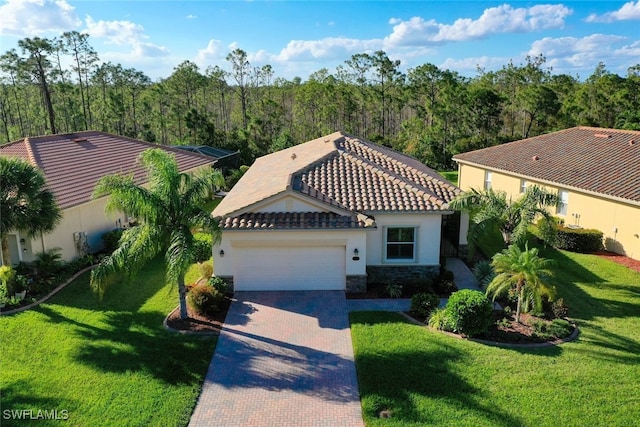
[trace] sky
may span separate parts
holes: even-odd
[[[554,74],[565,73],[584,79],[591,75],[599,62],[603,62],[608,71],[625,76],[629,67],[640,63],[640,1],[501,1],[415,1],[362,0],[358,1],[250,0],[223,1],[203,0],[164,1],[156,0],[122,1],[76,0],[0,0],[0,54],[17,46],[17,41],[27,37],[54,37],[71,30],[90,34],[89,41],[103,62],[109,61],[142,71],[155,81],[169,76],[177,65],[186,60],[195,62],[203,73],[209,65],[230,69],[226,56],[236,48],[244,49],[252,66],[271,65],[275,76],[290,80],[297,76],[305,80],[312,73],[326,67],[331,73],[353,55],[384,50],[391,60],[401,60],[401,72],[428,62],[473,78],[479,66],[488,71],[498,70],[511,61],[516,65],[525,63],[527,55],[544,55]]]

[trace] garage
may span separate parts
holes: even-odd
[[[251,247],[234,247],[233,267],[234,285],[236,291],[320,290],[344,290],[346,285],[345,254],[345,246],[301,246],[265,247]]]

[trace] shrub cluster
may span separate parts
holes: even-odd
[[[447,321],[455,332],[461,333],[470,336],[475,336],[486,332],[492,321],[492,316],[493,308],[492,304],[482,292],[474,290],[465,289],[453,293],[449,299],[445,308]]]
[[[574,252],[587,253],[596,252],[603,249],[603,234],[600,230],[590,229],[571,228],[565,227],[559,227],[557,231],[556,244],[558,248]]]
[[[194,262],[202,262],[208,260],[212,257],[212,236],[207,233],[194,233],[195,258]]]
[[[119,241],[125,229],[117,228],[103,234],[102,238],[104,245],[104,251],[109,254],[113,253],[117,249],[119,245]]]
[[[421,321],[426,321],[434,310],[438,308],[440,302],[440,298],[436,295],[432,293],[426,292],[421,292],[414,295],[411,300],[411,306],[410,310],[412,315],[417,319]]]
[[[551,308],[553,313],[556,318],[563,318],[567,317],[569,308],[568,307],[565,303],[563,299],[564,298],[559,298],[559,299],[553,302]]]
[[[554,338],[564,338],[568,336],[573,332],[574,328],[569,322],[563,319],[554,319],[553,321],[549,322],[542,320],[534,320],[531,324],[534,330],[535,336],[539,337],[540,339],[547,340]]]
[[[196,285],[190,288],[187,297],[187,302],[190,308],[197,313],[202,314],[212,314],[219,310],[221,302],[223,301],[224,295],[208,284],[199,284],[201,285]]]

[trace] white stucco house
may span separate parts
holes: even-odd
[[[12,263],[33,261],[37,252],[58,248],[63,259],[69,261],[88,252],[95,252],[103,248],[102,235],[108,231],[126,226],[131,219],[123,215],[109,216],[105,214],[106,197],[93,200],[91,196],[96,183],[101,177],[112,174],[132,174],[138,184],[146,183],[146,173],[137,160],[140,153],[148,148],[162,148],[173,153],[181,171],[188,172],[213,165],[216,159],[204,155],[97,131],[87,131],[77,133],[42,136],[26,138],[0,146],[0,156],[20,158],[40,169],[44,174],[47,187],[52,191],[63,215],[62,219],[53,232],[30,238],[23,232],[16,230],[8,234],[9,251]]]
[[[415,159],[390,149],[341,132],[332,134],[259,158],[215,209],[212,214],[220,220],[223,231],[221,243],[213,248],[215,275],[231,283],[236,291],[259,290],[343,290],[356,292],[365,290],[367,282],[418,280],[438,273],[441,254],[451,255],[451,249],[466,244],[466,226],[460,227],[460,217],[448,208],[448,203],[461,191],[434,171]]]

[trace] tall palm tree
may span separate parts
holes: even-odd
[[[0,157],[0,232],[3,264],[10,265],[11,261],[7,235],[12,230],[18,230],[23,231],[30,237],[49,232],[53,230],[60,220],[62,216],[52,192],[46,187],[45,178],[39,169],[20,159],[16,158]]]
[[[527,311],[532,307],[539,311],[542,311],[542,300],[545,296],[550,300],[555,296],[555,288],[549,282],[553,272],[549,269],[551,261],[538,256],[538,248],[529,249],[525,243],[525,251],[521,250],[517,245],[511,245],[506,249],[493,257],[492,265],[496,273],[496,277],[487,286],[486,294],[494,299],[498,296],[504,294],[513,289],[517,296],[516,322],[520,322],[520,315],[522,311]]]
[[[212,234],[214,244],[220,241],[221,233],[217,221],[201,208],[212,190],[220,188],[225,183],[219,171],[207,170],[195,175],[180,172],[174,156],[161,149],[148,149],[141,153],[139,160],[148,173],[148,188],[135,184],[132,176],[112,175],[103,177],[98,181],[92,197],[110,196],[106,206],[106,212],[123,212],[139,221],[139,225],[126,230],[121,237],[118,248],[91,272],[91,287],[103,293],[110,277],[119,273],[130,275],[138,271],[148,262],[159,254],[164,253],[166,264],[166,278],[169,283],[178,285],[180,304],[180,318],[187,318],[184,276],[190,264],[195,261],[195,248],[192,230],[196,228],[201,229]]]
[[[493,227],[499,228],[506,247],[513,243],[522,245],[526,237],[528,226],[539,216],[548,219],[552,216],[547,209],[558,204],[558,196],[538,186],[530,186],[517,200],[507,200],[506,192],[491,189],[483,191],[472,189],[461,194],[450,203],[451,209],[469,212],[470,216],[470,223],[468,240],[471,247],[475,247],[480,238]]]

